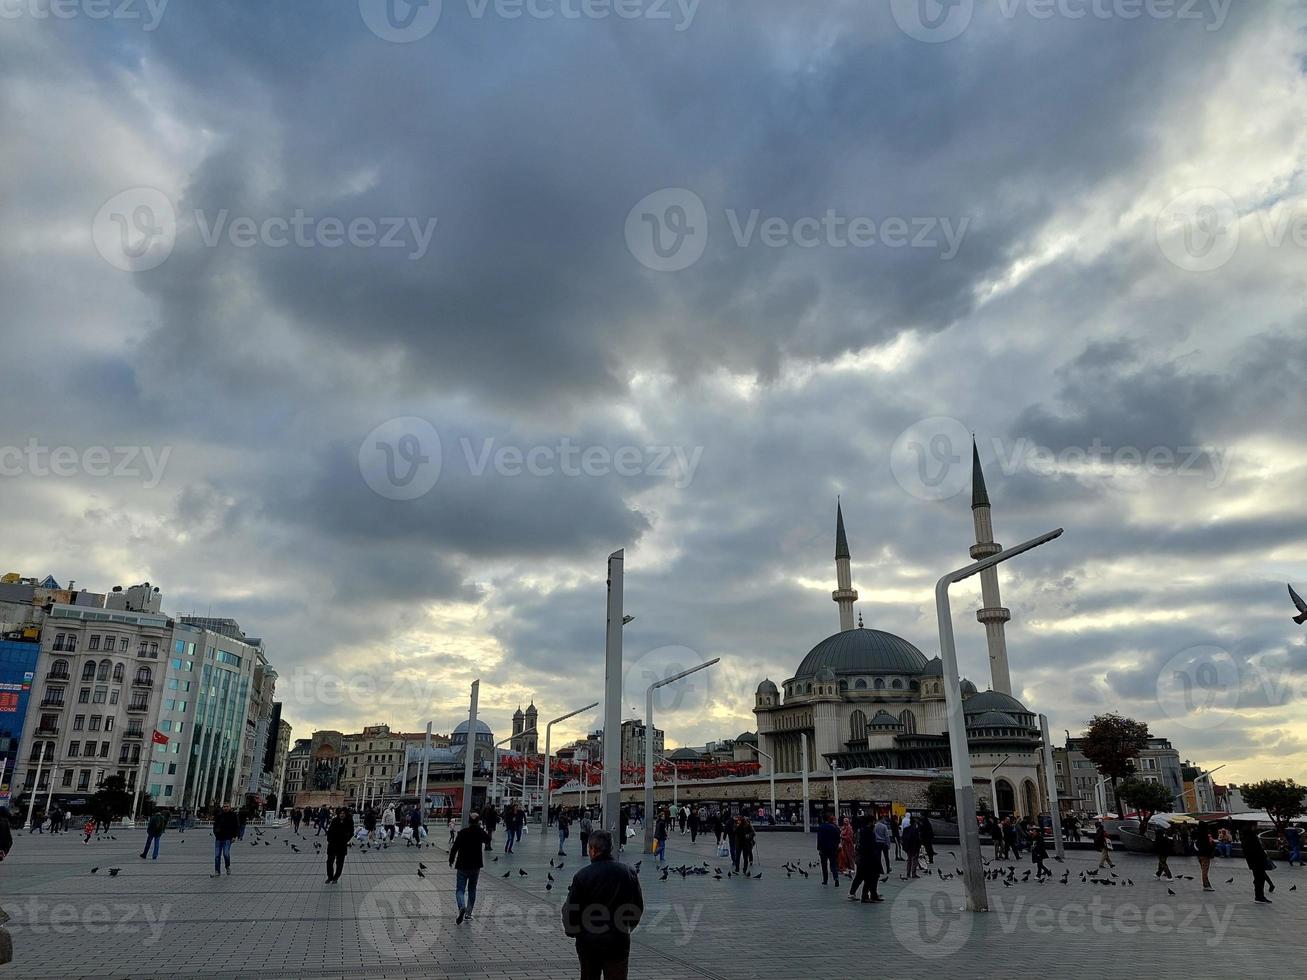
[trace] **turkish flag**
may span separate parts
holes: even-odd
[[[152,742],[155,744],[159,744],[164,745],[168,744],[169,740],[168,736],[155,729],[152,736]]]

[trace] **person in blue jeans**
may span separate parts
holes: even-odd
[[[666,862],[666,846],[669,834],[670,820],[666,809],[659,812],[655,825],[654,839],[657,845],[656,854],[656,862]]]
[[[823,886],[830,883],[838,887],[840,883],[840,876],[838,859],[840,848],[840,831],[835,821],[834,811],[828,811],[823,814],[823,819],[816,832],[816,846],[821,866]]]
[[[458,909],[456,925],[471,917],[475,906],[477,887],[480,872],[484,865],[484,850],[491,837],[482,828],[479,814],[473,811],[469,816],[469,825],[458,832],[448,854],[449,866],[456,869],[456,902]]]
[[[160,846],[160,839],[167,826],[167,817],[161,812],[156,811],[150,818],[147,824],[147,839],[143,850],[140,856],[142,860],[147,857],[147,853],[153,844],[153,859],[157,860]]]
[[[1288,860],[1289,865],[1292,866],[1295,862],[1302,866],[1303,863],[1301,853],[1302,833],[1299,827],[1288,827],[1285,831],[1285,835],[1287,847],[1289,853]]]
[[[230,856],[232,841],[236,838],[239,831],[239,823],[237,815],[229,805],[224,805],[214,819],[213,832],[215,844],[214,859],[215,872],[211,877],[215,878],[220,877],[225,864],[226,875],[230,875]]]

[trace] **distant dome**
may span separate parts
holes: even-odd
[[[753,744],[757,744],[758,739],[755,733],[745,732],[737,736],[735,740],[736,742],[740,742]]]
[[[975,684],[967,679],[963,678],[960,683],[961,693],[965,696],[973,696],[978,692]]]
[[[1012,696],[991,690],[973,695],[966,703],[964,711],[968,714],[978,714],[990,711],[1005,713],[1031,714],[1028,709]]]
[[[699,752],[687,747],[683,747],[672,752],[666,757],[673,761],[696,761],[702,758]]]
[[[903,727],[902,721],[884,710],[879,710],[868,723],[870,727]]]
[[[972,715],[968,720],[968,727],[985,728],[1021,728],[1026,727],[1008,714],[996,711],[986,711],[978,715]]]
[[[757,694],[779,694],[778,689],[774,682],[769,679],[765,679],[758,685]]]
[[[883,631],[861,627],[836,633],[814,646],[801,663],[795,674],[796,679],[814,676],[823,667],[828,667],[836,674],[892,673],[920,674],[928,661],[919,649],[900,637]]]
[[[512,716],[514,720],[523,719],[523,712],[520,706],[519,706]]]
[[[816,681],[825,683],[834,682],[836,678],[835,672],[828,666],[823,665],[817,671],[815,678]]]
[[[921,673],[925,677],[943,677],[943,666],[941,658],[935,657],[928,661],[924,666]]]

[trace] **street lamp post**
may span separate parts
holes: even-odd
[[[628,620],[623,613],[623,583],[624,549],[609,555],[607,567],[607,600],[605,646],[605,683],[602,787],[602,826],[613,834],[614,843],[619,850],[625,846],[625,828],[619,827],[620,812],[621,746],[622,630]]]
[[[479,679],[473,682],[471,686],[468,730],[465,748],[463,795],[461,810],[461,825],[467,828],[471,809],[477,728],[477,716],[479,692]],[[426,788],[425,779],[422,788],[422,799],[425,800]],[[423,801],[422,811],[424,818],[426,807]],[[428,740],[430,731],[430,724],[428,724]],[[426,771],[424,758],[424,773]]]
[[[534,726],[515,735],[511,735],[496,742],[492,748],[492,772],[491,795],[494,802],[498,804],[500,797],[497,782],[497,768],[498,750],[500,746],[517,738],[536,734],[537,730]],[[525,794],[525,766],[524,768],[524,796]]]
[[[38,762],[35,779],[31,793],[26,821],[26,825],[29,833],[33,830],[32,821],[35,799],[39,791],[39,784],[42,767],[46,754],[45,749],[48,747],[52,749],[53,743],[43,743],[42,751],[38,755]]]
[[[776,820],[775,770],[776,767],[774,756],[746,742],[745,746],[751,749],[760,756],[769,760],[769,776],[770,796],[771,818],[774,824]]]
[[[808,753],[806,732],[801,732],[800,736],[802,757],[800,766],[802,786],[802,811],[803,829],[805,834],[810,832],[810,811],[808,776]]]
[[[548,815],[552,793],[552,784],[549,772],[550,767],[552,726],[583,712],[598,707],[599,702],[593,702],[581,708],[576,709],[548,722],[546,726],[546,745],[543,771],[544,791],[544,805],[542,809],[541,820],[542,835],[548,825]]]
[[[679,771],[674,762],[666,757],[656,754],[655,758],[666,763],[672,767],[673,797],[673,804],[674,808],[678,806],[679,802]]]
[[[1043,751],[1045,770],[1045,780],[1049,802],[1050,814],[1054,838],[1056,859],[1062,861],[1065,857],[1065,851],[1056,778],[1047,716],[1041,713],[1040,720],[1043,743]]]
[[[712,666],[719,662],[720,658],[715,658],[709,661],[680,672],[650,685],[646,692],[644,802],[644,851],[649,851],[655,829],[654,810],[654,789],[653,772],[655,719],[654,718],[654,691],[674,683],[692,674]]]
[[[833,787],[833,803],[836,820],[837,826],[840,820],[839,807],[839,798],[838,775],[840,768],[837,763],[832,761],[831,766]]]
[[[960,834],[960,845],[967,893],[966,910],[975,912],[988,910],[988,906],[975,812],[975,797],[965,722],[948,590],[950,586],[1060,536],[1064,531],[1060,528],[944,575],[938,580],[935,592],[946,701],[947,724]]]

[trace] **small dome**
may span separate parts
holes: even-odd
[[[964,677],[960,683],[961,694],[965,697],[969,697],[977,693],[977,689],[975,684]]]
[[[519,706],[512,716],[514,720],[519,720],[523,718],[523,712],[519,704]]]
[[[478,719],[476,724],[478,734],[491,735],[492,731],[488,725],[482,720]],[[453,729],[453,734],[462,734],[466,735],[468,729],[468,725],[467,721],[462,721]]]
[[[1008,713],[1030,714],[1028,709],[1012,696],[991,689],[970,698],[965,706],[966,714],[978,714],[990,711]]]
[[[870,727],[902,727],[902,722],[898,719],[884,710],[880,710],[868,723]]]
[[[1005,713],[990,710],[970,717],[967,723],[969,728],[1024,728],[1025,726],[1009,715]]]
[[[817,671],[814,679],[820,683],[833,683],[836,679],[835,672],[828,666],[822,666]]]
[[[757,744],[758,739],[755,733],[745,732],[736,737],[735,741],[752,744]]]
[[[940,657],[935,657],[928,661],[923,667],[921,673],[923,677],[943,677],[943,665]]]
[[[769,679],[764,679],[759,685],[756,692],[760,695],[770,694],[773,695],[778,694],[778,689],[774,682]]]
[[[687,747],[683,747],[670,753],[667,758],[672,761],[697,761],[702,758],[699,752]]]

